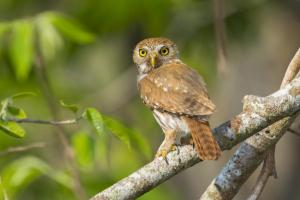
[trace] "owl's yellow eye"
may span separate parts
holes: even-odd
[[[164,56],[168,55],[169,53],[169,49],[166,47],[162,47],[160,50],[160,54]]]
[[[143,49],[139,49],[139,54],[141,57],[145,57],[147,55],[147,51]]]

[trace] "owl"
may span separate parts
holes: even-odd
[[[169,152],[176,149],[177,145],[192,144],[194,145],[201,160],[216,160],[221,155],[221,151],[217,143],[214,138],[207,118],[215,111],[215,106],[209,98],[205,83],[200,75],[194,70],[189,67],[180,60],[178,48],[171,40],[164,38],[150,38],[141,41],[136,46],[133,53],[133,60],[136,65],[138,70],[137,83],[140,96],[146,106],[150,108],[153,113],[154,117],[164,132],[165,138],[157,151],[156,156],[165,158]]]

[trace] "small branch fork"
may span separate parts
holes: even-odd
[[[254,200],[258,199],[262,192],[269,177],[272,176],[276,177],[275,159],[274,156],[276,143],[288,129],[298,114],[297,111],[291,115],[282,119],[271,125],[267,128],[257,133],[243,142],[232,158],[227,163],[218,176],[214,180],[200,198],[200,200],[210,200],[217,199],[228,200],[233,198],[239,190],[242,185],[255,170],[263,160],[265,160],[260,174],[258,178],[257,183],[248,199],[249,200]],[[281,88],[286,88],[290,83],[299,78],[297,74],[300,68],[300,50],[298,50],[287,69],[285,76],[282,82]]]
[[[253,189],[252,193],[249,197],[248,200],[255,200],[259,199],[260,195],[261,195],[266,184],[270,176],[272,176],[275,178],[277,178],[276,166],[275,161],[275,149],[276,143],[275,145],[271,147],[269,152],[267,156],[264,161],[261,171],[260,175],[259,175],[255,186]],[[298,49],[298,50],[288,66],[285,74],[281,84],[280,89],[284,88],[287,84],[288,84],[296,77],[299,72],[300,68],[300,49]],[[287,130],[291,132],[289,128]],[[295,133],[295,131],[292,132]]]
[[[271,147],[275,145],[291,124],[300,108],[300,78],[296,76],[291,82],[281,89],[274,93],[266,97],[248,96],[244,97],[244,102],[243,111],[239,115],[212,130],[222,150],[226,150],[230,149],[237,144],[245,140],[237,151],[210,185],[201,197],[202,200],[214,200],[218,199],[223,200],[232,199],[238,191],[241,186],[266,157]],[[187,168],[192,166],[200,161],[196,153],[190,145],[185,146],[179,147],[180,153],[174,152],[169,153],[167,157],[169,165],[160,158],[154,160],[140,169],[91,198],[93,200],[101,200],[106,199],[112,200],[116,199],[121,200],[130,199],[134,199],[157,186],[161,183]],[[300,55],[297,53],[295,57],[298,59]]]

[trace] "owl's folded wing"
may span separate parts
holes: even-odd
[[[138,86],[141,96],[141,97],[147,106],[153,109],[159,109],[173,113],[190,115],[191,116],[205,115],[209,115],[213,113],[215,109],[215,106],[209,98],[204,82],[199,74],[195,71],[183,64],[177,64],[174,63],[170,64],[164,65],[158,68],[149,73],[149,74],[139,81]]]

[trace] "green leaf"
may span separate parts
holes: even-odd
[[[16,77],[19,81],[23,81],[27,79],[29,74],[31,70],[33,58],[34,40],[33,24],[28,20],[22,20],[14,23],[13,22],[12,30],[12,34],[10,42],[10,58],[15,71]]]
[[[38,17],[36,22],[37,24],[38,42],[43,58],[48,62],[53,60],[57,54],[57,50],[58,52],[63,46],[63,40],[61,36],[51,22],[47,14],[43,14]]]
[[[20,92],[22,93],[18,93],[10,97],[13,99],[17,99],[31,96],[36,96],[36,94],[32,92]]]
[[[94,108],[87,108],[85,112],[84,111],[83,115],[93,126],[95,128],[97,133],[99,134],[103,134],[104,132],[103,118],[102,117],[100,113]]]
[[[0,118],[5,119],[5,116],[6,118],[7,114],[10,114],[18,118],[26,118],[26,114],[24,110],[20,108],[18,108],[14,106],[12,106],[13,104],[13,100],[20,98],[24,98],[24,97],[36,95],[34,93],[30,92],[21,92],[23,93],[19,93],[7,98],[6,98],[0,102]]]
[[[7,109],[8,113],[15,117],[19,119],[23,119],[27,117],[27,116],[24,110],[20,108],[13,106],[8,106]]]
[[[1,108],[0,113],[0,119],[2,119],[6,117],[7,116],[7,112],[8,106],[12,104],[12,100],[11,98],[7,98],[3,100],[2,100],[0,104]]]
[[[67,104],[62,100],[60,100],[61,107],[62,106],[65,108],[69,109],[71,111],[76,114],[78,110],[78,106],[74,104]]]
[[[105,127],[109,129],[112,133],[113,134],[124,143],[125,143],[130,150],[131,147],[130,139],[129,132],[130,134],[130,129],[124,126],[123,124],[116,120],[112,118],[105,116],[103,117],[104,121]]]
[[[3,179],[3,185],[5,185],[7,190],[10,195],[10,197],[13,196],[21,190],[25,188],[35,180],[42,175],[46,175],[53,180],[69,189],[72,187],[72,181],[73,181],[71,177],[65,173],[57,170],[52,169],[48,164],[41,160],[35,157],[24,157],[13,162],[5,165],[5,166],[1,172],[1,176]]]
[[[128,149],[132,147],[142,154],[148,158],[150,158],[152,154],[152,152],[149,144],[145,138],[139,132],[134,129],[127,127],[117,120],[107,116],[103,116],[105,127],[109,129],[114,135],[127,145]]]
[[[92,140],[87,134],[83,132],[79,132],[79,133],[74,134],[72,138],[72,145],[74,149],[76,157],[76,159],[79,165],[80,166],[86,169],[92,166],[93,162],[93,152],[94,144]]]
[[[68,17],[56,12],[50,12],[46,14],[50,20],[55,27],[69,39],[75,42],[82,44],[90,43],[90,42],[94,41],[95,37],[95,36],[87,31],[78,23],[76,21],[69,18]]]
[[[15,122],[10,122],[0,121],[0,130],[9,135],[15,137],[19,138],[23,138],[25,135],[25,130]]]

